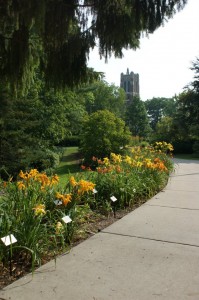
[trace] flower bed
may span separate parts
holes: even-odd
[[[89,218],[93,223],[94,215],[98,217],[98,222],[105,215],[116,214],[117,210],[129,210],[151,197],[164,187],[168,179],[169,174],[172,169],[172,163],[167,154],[168,150],[172,150],[171,145],[166,143],[156,143],[154,147],[148,147],[144,148],[136,147],[127,149],[125,155],[117,155],[113,153],[108,157],[101,159],[93,157],[93,164],[89,167],[82,166],[82,171],[71,177],[64,187],[59,185],[59,179],[57,175],[49,177],[44,173],[40,173],[35,169],[25,172],[21,171],[18,176],[18,180],[14,181],[2,182],[2,195],[0,198],[0,227],[1,231],[0,250],[0,276],[7,271],[12,276],[18,276],[13,266],[19,266],[33,271],[35,267],[68,249],[76,236],[85,229],[84,223],[89,223]],[[19,267],[15,268],[19,273]]]

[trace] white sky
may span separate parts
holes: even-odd
[[[140,96],[142,100],[152,99],[154,97],[164,97],[168,98],[173,96],[182,92],[184,87],[193,79],[194,72],[189,69],[196,57],[199,57],[199,0],[188,0],[187,4],[183,10],[175,14],[173,18],[168,21],[165,25],[157,30],[148,37],[141,38],[140,48],[135,51],[133,50],[124,50],[124,57],[121,59],[116,59],[113,57],[105,64],[104,59],[100,60],[97,48],[90,55],[90,59],[88,65],[98,71],[105,72],[105,79],[109,84],[113,83],[118,86],[120,85],[120,73],[126,73],[127,68],[135,73],[139,73],[140,79]]]

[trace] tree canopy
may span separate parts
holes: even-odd
[[[150,124],[149,126],[149,121],[144,103],[139,97],[134,97],[132,102],[127,106],[126,117],[126,122],[129,127],[131,132],[133,135],[134,136],[147,137],[151,131]]]
[[[176,102],[174,98],[154,98],[144,101],[144,104],[146,108],[148,117],[149,117],[150,125],[153,130],[155,130],[156,126],[156,125],[162,118],[167,116],[172,117],[172,116],[176,111]]]
[[[130,48],[135,49],[139,47],[139,42],[141,34],[146,34],[154,32],[165,20],[170,18],[179,10],[183,8],[187,0],[104,0],[28,0],[6,0],[0,2],[0,81],[7,82],[13,86],[23,83],[23,88],[31,83],[32,78],[35,68],[40,68],[45,76],[46,82],[57,87],[68,85],[72,86],[89,79],[96,75],[93,71],[87,68],[87,62],[90,50],[98,44],[100,57],[107,59],[112,53],[118,57],[122,57],[122,48]]]
[[[108,110],[113,113],[117,116],[122,118],[123,116],[124,118],[125,105],[125,101],[126,97],[125,92],[123,89],[118,87],[113,84],[109,85],[107,82],[103,81],[97,81],[92,84],[79,89],[78,92],[80,94],[84,97],[86,101],[85,100],[86,109],[89,114],[96,111],[101,110]]]
[[[192,153],[192,151],[199,152],[199,83],[199,58],[196,58],[192,65],[191,70],[195,72],[193,81],[186,86],[181,94],[172,99],[156,98],[151,99],[144,102],[149,116],[154,129],[153,134],[153,140],[164,140],[169,141],[173,143],[175,151],[181,153]]]
[[[191,70],[193,70],[195,74],[194,75],[194,79],[186,88],[183,93],[182,93],[178,96],[177,103],[177,113],[176,118],[177,122],[181,124],[181,129],[182,127],[185,132],[187,128],[187,132],[189,136],[190,137],[199,140],[199,58],[195,58],[197,59],[192,63],[192,67]]]
[[[194,81],[190,84],[192,88],[193,88],[195,92],[199,94],[199,57],[197,57],[195,61],[194,60],[193,65],[191,69],[192,70],[195,72],[194,79]]]

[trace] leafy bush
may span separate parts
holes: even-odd
[[[35,168],[39,170],[40,171],[44,171],[44,170],[52,168],[53,169],[57,167],[59,165],[60,157],[59,153],[56,153],[56,152],[49,149],[43,149],[45,150],[38,151],[28,158],[30,160],[29,167],[30,168]]]
[[[42,148],[35,146],[34,150],[28,148],[18,150],[19,153],[20,151],[20,158],[18,158],[18,153],[16,156],[16,164],[14,164],[12,160],[10,167],[8,163],[6,166],[3,165],[0,170],[0,178],[2,178],[6,180],[11,176],[15,177],[16,178],[19,171],[21,170],[25,170],[33,168],[35,168],[41,171],[51,170],[50,173],[59,165],[61,153],[59,151],[58,152],[56,147],[55,147],[51,149],[42,147]]]
[[[111,152],[120,153],[122,148],[126,146],[130,141],[130,134],[129,129],[125,126],[125,122],[121,119],[117,117],[112,113],[107,110],[102,110],[94,113],[90,115],[88,120],[84,123],[83,133],[81,141],[81,150],[84,156],[87,161],[91,159],[93,155],[99,158],[106,157],[104,156],[109,156]]]

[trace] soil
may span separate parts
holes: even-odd
[[[100,214],[94,214],[89,216],[88,220],[81,224],[81,231],[77,232],[74,237],[73,241],[69,248],[71,248],[78,245],[80,243],[99,232],[103,229],[107,227],[120,219],[130,212],[132,211],[144,203],[146,201],[141,201],[129,209],[121,210],[117,210],[115,216],[112,212],[107,216]],[[26,274],[31,272],[31,265],[26,263],[26,261],[23,257],[17,258],[17,262],[12,261],[12,269],[10,273],[10,266],[4,266],[0,262],[0,290],[18,279],[22,277]],[[53,259],[51,255],[44,257],[41,263],[42,265]],[[12,275],[9,274],[12,273]]]

